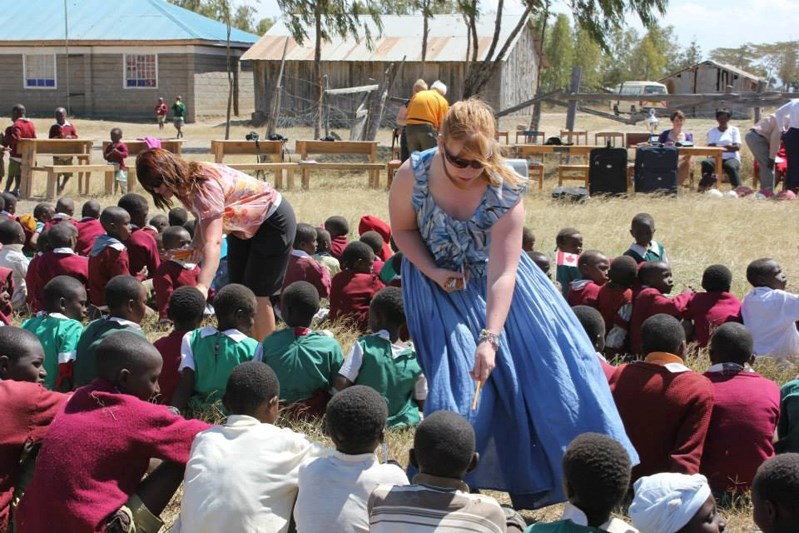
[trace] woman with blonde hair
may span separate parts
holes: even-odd
[[[468,418],[476,430],[480,463],[466,479],[470,487],[508,491],[516,508],[535,508],[565,500],[561,460],[570,441],[583,432],[607,434],[622,443],[636,464],[637,454],[628,440],[592,343],[554,286],[521,249],[526,181],[506,166],[494,137],[495,119],[490,108],[477,99],[455,103],[446,114],[436,148],[414,154],[398,171],[390,192],[390,214],[394,241],[404,255],[402,270],[404,304],[410,333],[430,388],[424,411],[453,410]]]

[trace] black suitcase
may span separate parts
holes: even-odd
[[[676,147],[647,146],[639,147],[636,151],[634,174],[634,188],[636,193],[656,193],[677,194],[677,174],[678,152]]]
[[[591,196],[602,195],[619,196],[627,193],[627,150],[623,148],[606,147],[591,150],[589,158],[589,192]]]

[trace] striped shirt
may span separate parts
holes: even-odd
[[[496,500],[483,494],[470,494],[468,486],[462,480],[419,474],[413,478],[413,485],[405,486],[379,485],[372,493],[368,502],[368,508],[371,533],[420,533],[424,532],[449,533],[463,532],[484,533],[500,533],[506,531],[506,522],[503,510]]]

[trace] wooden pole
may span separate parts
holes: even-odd
[[[575,66],[572,70],[569,91],[570,94],[577,94],[580,92],[581,74],[581,67]],[[566,129],[570,131],[574,130],[577,106],[577,100],[571,100],[567,110]]]
[[[275,93],[272,99],[272,108],[267,123],[267,139],[275,133],[277,121],[280,113],[280,108],[282,88],[282,80],[284,69],[287,50],[289,42],[289,37],[286,37],[285,41],[275,90]]]

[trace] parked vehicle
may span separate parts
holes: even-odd
[[[655,97],[659,95],[668,95],[668,90],[665,84],[652,81],[627,81],[615,87],[613,93],[628,96],[632,95],[641,96],[641,100],[635,101],[616,101],[611,103],[611,107],[615,113],[624,112],[634,113],[639,112],[645,112],[652,108],[661,109],[667,108],[667,101],[655,100],[645,97]]]

